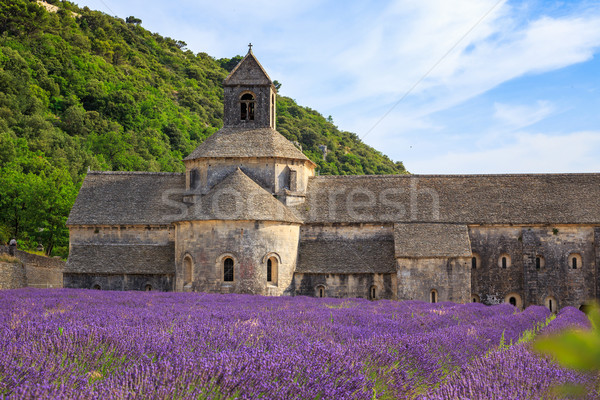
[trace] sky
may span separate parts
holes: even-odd
[[[187,43],[188,49],[222,59],[245,54],[251,41],[253,51],[272,79],[283,83],[279,93],[332,118],[339,128],[356,133],[365,142],[396,161],[403,161],[409,172],[425,174],[454,174],[600,172],[600,1],[406,0],[285,0],[223,1],[187,0],[73,0],[81,7],[85,6],[122,18],[133,16],[141,19],[146,29]]]

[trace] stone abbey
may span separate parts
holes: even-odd
[[[346,176],[316,176],[315,165],[293,144],[276,131],[276,89],[251,50],[224,81],[224,126],[184,159],[186,173],[88,172],[67,222],[70,232],[70,254],[63,276],[64,287],[125,290],[196,291],[218,293],[248,293],[274,296],[297,295],[383,299],[495,303],[509,302],[519,307],[542,303],[554,311],[565,306],[579,307],[600,296],[600,174],[444,175]]]

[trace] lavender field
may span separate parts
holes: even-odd
[[[374,302],[358,299],[273,298],[242,295],[213,295],[186,293],[120,292],[81,290],[23,290],[0,291],[0,396],[17,399],[39,398],[98,399],[401,399],[524,399],[551,398],[551,387],[568,382],[580,383],[593,388],[594,377],[562,369],[547,358],[542,358],[529,350],[531,337],[571,326],[585,327],[588,323],[584,314],[573,308],[565,308],[555,318],[543,307],[532,306],[521,312],[509,305],[487,306],[479,304],[465,304],[380,301]],[[591,390],[587,398],[599,398]]]

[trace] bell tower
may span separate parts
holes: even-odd
[[[252,44],[249,44],[249,49],[246,55],[231,72],[224,81],[224,128],[245,128],[249,129],[266,128],[275,129],[276,111],[275,103],[277,90],[266,72],[252,52]]]
[[[205,140],[190,154],[185,158],[187,201],[193,204],[201,196],[205,195],[227,176],[238,169],[268,192],[286,205],[301,203],[304,199],[309,179],[314,173],[316,165],[289,140],[276,130],[276,88],[266,72],[253,54],[251,44],[248,53],[235,67],[223,82],[224,90],[224,110],[223,127]]]

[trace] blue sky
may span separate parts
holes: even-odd
[[[412,173],[518,173],[541,172],[600,172],[600,1],[404,0],[374,1],[256,0],[252,1],[156,0],[74,0],[77,4],[124,18],[131,15],[141,18],[145,28],[187,43],[190,51],[207,53],[217,58],[246,54],[248,42],[252,42],[254,52],[272,78],[283,83],[280,93],[333,118],[339,128],[357,133],[365,142],[405,165]]]

